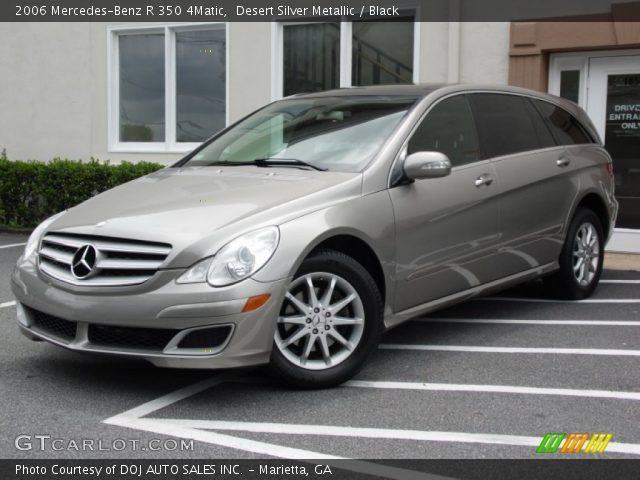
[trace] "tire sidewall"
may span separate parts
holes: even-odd
[[[331,250],[323,250],[306,259],[295,274],[294,280],[306,274],[320,272],[332,273],[341,277],[354,287],[361,299],[364,311],[364,326],[362,336],[353,353],[341,363],[324,370],[309,370],[293,364],[282,354],[274,341],[271,357],[272,370],[287,384],[305,388],[320,388],[341,383],[350,378],[358,372],[368,356],[376,348],[383,329],[382,314],[382,301],[380,293],[375,282],[366,269],[349,256]]]

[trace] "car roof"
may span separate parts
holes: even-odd
[[[434,92],[443,93],[486,91],[500,93],[514,93],[549,99],[556,101],[560,98],[548,94],[524,88],[506,85],[484,84],[449,83],[423,83],[419,84],[396,84],[380,85],[347,87],[336,89],[315,92],[301,93],[293,95],[287,98],[313,98],[347,96],[407,96],[424,97]]]
[[[431,84],[401,84],[385,85],[363,86],[348,87],[330,90],[297,94],[288,98],[314,98],[344,96],[408,96],[423,97],[434,91],[447,86],[447,84],[439,83]]]

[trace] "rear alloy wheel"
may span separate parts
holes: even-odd
[[[585,298],[591,295],[597,286],[602,270],[604,250],[604,240],[601,222],[595,213],[587,209],[578,209],[568,229],[566,240],[559,258],[560,269],[550,276],[545,278],[545,282],[553,296],[565,299],[576,300]]]
[[[325,250],[304,261],[297,275],[288,287],[276,327],[272,357],[272,366],[276,374],[287,383],[299,387],[313,388],[331,386],[342,382],[354,375],[362,365],[367,355],[377,345],[382,323],[381,317],[382,303],[376,284],[366,270],[353,259],[338,252]]]
[[[573,273],[580,286],[589,286],[593,281],[599,268],[600,248],[600,244],[598,234],[594,225],[588,222],[581,225],[576,234],[572,253]]]

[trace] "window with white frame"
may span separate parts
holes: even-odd
[[[556,54],[551,56],[549,68],[549,93],[568,99],[584,107],[586,103],[586,75],[588,60],[583,55],[563,54]]]
[[[298,93],[324,90],[341,87],[383,84],[411,83],[418,81],[417,53],[419,38],[419,23],[415,22],[416,11],[408,11],[395,22],[365,21],[333,23],[277,23],[275,32],[276,58],[273,99]]]
[[[217,131],[225,127],[227,120],[227,48],[226,29],[223,24],[201,24],[184,26],[157,26],[138,28],[110,29],[110,96],[109,141],[111,151],[176,152],[190,150]]]

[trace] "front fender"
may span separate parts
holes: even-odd
[[[326,240],[339,235],[350,235],[362,240],[373,250],[381,263],[387,288],[387,304],[395,297],[395,226],[391,200],[386,190],[361,197],[305,215],[280,225],[280,242],[274,255],[267,265],[252,278],[262,282],[270,282],[293,276],[307,256],[319,245]]]

